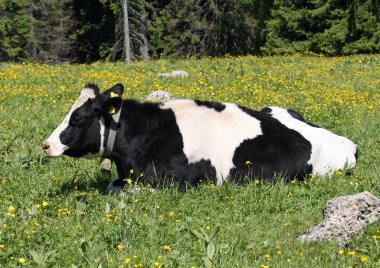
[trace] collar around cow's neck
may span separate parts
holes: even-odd
[[[120,109],[116,113],[112,115],[111,120],[109,127],[108,137],[104,145],[104,151],[102,155],[102,159],[106,158],[111,159],[112,152],[116,136],[119,124],[120,116],[122,108],[121,106]]]

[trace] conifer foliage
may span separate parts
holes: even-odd
[[[380,4],[379,0],[190,0],[18,0],[0,0],[0,61],[89,62],[100,60],[146,60],[162,57],[213,56],[255,54],[277,54],[301,52],[311,52],[329,55],[341,55],[361,53],[380,53]]]

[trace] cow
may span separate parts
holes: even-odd
[[[122,100],[124,88],[122,84],[117,84],[101,94],[97,85],[88,84],[81,91],[80,95],[62,122],[43,143],[42,148],[47,155],[54,157],[65,155],[72,157],[84,157],[89,158],[106,157],[112,159],[116,166],[119,178],[111,182],[107,189],[111,191],[122,188],[126,179],[132,176],[136,179],[140,176],[156,187],[176,183],[181,191],[203,182],[210,182],[220,185],[227,180],[243,183],[248,179],[271,180],[275,178],[282,178],[286,180],[301,179],[310,174],[317,176],[328,176],[338,170],[355,168],[357,157],[357,145],[350,140],[308,122],[295,111],[277,107],[267,107],[259,111],[254,110],[231,103],[223,103],[186,99],[171,100],[161,103],[142,103],[129,99]]]

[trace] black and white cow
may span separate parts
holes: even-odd
[[[43,150],[50,156],[68,155],[74,157],[101,157],[106,150],[116,165],[119,179],[109,184],[109,189],[121,187],[125,178],[130,177],[130,169],[137,175],[144,174],[144,178],[151,178],[155,186],[172,181],[178,182],[180,189],[195,185],[201,181],[211,180],[220,186],[226,179],[242,182],[247,178],[271,179],[278,173],[288,179],[301,178],[307,174],[326,176],[339,169],[352,168],[356,165],[357,146],[350,140],[307,122],[295,111],[276,107],[265,108],[260,112],[229,103],[220,103],[186,99],[171,100],[162,104],[152,103],[140,103],[133,100],[122,100],[123,86],[119,83],[100,95],[98,86],[90,84],[82,89],[80,95],[63,121],[43,144]]]

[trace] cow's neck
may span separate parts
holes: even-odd
[[[109,124],[106,124],[105,129],[105,133],[104,150],[102,155],[102,159],[106,158],[111,159],[112,152],[114,145],[117,132],[117,131],[119,127],[120,116],[122,108],[120,108],[116,113],[112,115],[111,119]],[[108,135],[105,134],[108,133]]]

